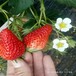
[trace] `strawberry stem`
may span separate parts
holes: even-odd
[[[46,23],[46,16],[45,11],[44,0],[40,0],[41,7],[40,10],[41,13],[40,14],[39,23],[38,24],[40,25],[42,18],[42,16]]]
[[[52,29],[57,33],[58,39],[61,35],[61,37],[65,37],[64,34],[54,28]]]
[[[42,1],[41,4],[41,9],[45,20],[46,22],[46,16],[45,11],[44,0],[40,0]]]
[[[42,16],[42,12],[41,12],[39,20],[39,27],[41,22]]]
[[[49,20],[54,26],[55,22],[48,18],[47,17],[48,22]]]
[[[23,17],[25,13],[25,11],[23,11],[21,15],[21,17]]]
[[[7,20],[8,20],[8,18],[7,11],[2,9],[1,7],[0,10],[4,15],[5,15]]]
[[[8,3],[9,0],[7,0],[2,4],[0,6],[1,8]]]
[[[34,12],[33,12],[32,8],[29,8],[31,12],[35,19],[37,19]]]
[[[47,18],[46,20],[45,8],[44,4],[44,0],[39,0],[40,2],[40,15],[39,20],[37,15],[35,15],[34,11],[30,8],[29,8],[32,14],[36,20],[38,25],[39,25],[40,28],[42,26],[40,25],[45,23],[42,23],[42,19],[43,18],[46,23]]]
[[[6,1],[2,4],[0,6],[0,12],[2,12],[6,17],[8,21],[8,15],[7,14],[8,12],[2,8],[5,4],[6,5],[9,0]]]
[[[35,25],[31,27],[30,30],[32,30],[37,24],[38,23],[34,24]]]

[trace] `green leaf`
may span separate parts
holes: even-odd
[[[76,8],[76,0],[54,0],[60,3],[61,4],[65,4],[66,6],[70,6]]]
[[[9,6],[13,7],[12,8],[10,11],[12,12],[10,13],[16,14],[16,15],[20,13],[21,12],[22,12],[28,8],[32,5],[33,5],[34,1],[35,0],[9,0]]]

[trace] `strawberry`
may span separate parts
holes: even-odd
[[[19,57],[21,57],[25,50],[25,47],[23,43],[21,43],[23,42],[19,40],[10,30],[6,28],[7,29],[2,30],[0,33],[0,56],[5,59],[8,60],[14,60]]]
[[[39,50],[42,50],[46,45],[48,41],[49,35],[51,34],[52,30],[52,26],[48,24],[45,25],[39,28],[28,34],[24,37],[24,40],[23,40],[27,50],[31,52]]]

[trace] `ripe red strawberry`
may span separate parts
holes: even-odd
[[[52,30],[52,26],[48,24],[46,25],[45,25],[39,28],[28,34],[24,37],[24,43],[25,45],[29,52],[30,50],[31,52],[34,51],[41,50],[45,47],[47,42],[48,42],[49,35],[51,34]]]
[[[7,60],[14,60],[19,57],[21,57],[25,50],[24,44],[13,34],[10,30],[6,28],[7,29],[2,30],[0,34],[0,56],[3,58]]]

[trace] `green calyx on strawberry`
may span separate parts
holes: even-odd
[[[25,50],[25,47],[23,43],[21,43],[23,42],[19,40],[10,30],[6,28],[7,29],[5,29],[0,32],[0,56],[6,60],[14,60],[18,58],[19,57],[21,57]]]
[[[23,40],[27,50],[31,52],[44,49],[48,41],[48,39],[52,31],[52,26],[48,24],[45,25],[39,28],[28,34],[24,37],[24,40]]]

